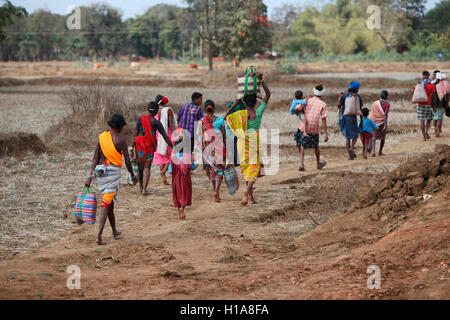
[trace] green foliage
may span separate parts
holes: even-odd
[[[439,52],[447,60],[450,47],[450,0],[443,0],[425,14],[424,9],[424,0],[332,0],[319,8],[299,8],[286,4],[275,10],[273,22],[267,19],[267,7],[262,0],[186,0],[187,8],[164,4],[151,7],[143,14],[123,21],[120,11],[105,4],[100,3],[81,8],[82,30],[67,30],[66,17],[40,9],[27,16],[25,9],[12,5],[10,1],[0,0],[0,59],[7,60],[39,61],[56,59],[65,60],[101,59],[107,61],[116,60],[123,55],[134,55],[155,59],[166,58],[212,66],[212,56],[227,56],[238,66],[241,60],[249,58],[254,54],[272,50],[283,51],[286,56],[299,58],[303,61],[392,61],[434,60]],[[370,30],[366,25],[369,15],[366,11],[368,6],[374,4],[380,6],[382,17],[382,29]],[[287,73],[294,72],[289,65],[280,64],[280,70]],[[204,56],[208,57],[208,63],[201,59],[199,44],[203,42]]]
[[[281,63],[277,65],[277,70],[284,74],[292,75],[297,73],[297,69],[295,65],[291,63],[289,63],[281,62]]]
[[[2,0],[3,4],[0,7],[0,42],[5,39],[4,35],[3,30],[6,26],[12,24],[14,16],[15,17],[25,16],[27,15],[27,11],[22,7],[17,7],[12,4],[9,0]]]

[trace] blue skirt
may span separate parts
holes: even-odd
[[[359,131],[358,127],[357,116],[341,116],[339,120],[339,123],[342,134],[348,139],[354,139],[358,137],[359,135]]]

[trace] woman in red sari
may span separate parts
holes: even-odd
[[[143,116],[139,117],[136,123],[136,128],[133,134],[132,141],[132,148],[131,157],[134,157],[134,148],[136,151],[139,165],[140,185],[140,190],[143,195],[148,195],[149,193],[147,189],[150,178],[150,172],[157,145],[156,136],[157,131],[161,134],[167,144],[173,149],[173,145],[163,126],[159,120],[155,119],[155,115],[157,115],[160,106],[155,102],[151,101],[148,106],[148,114]]]

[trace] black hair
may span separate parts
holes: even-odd
[[[363,108],[361,109],[363,110],[361,110],[364,117],[367,117],[369,114],[369,109],[365,107]]]
[[[108,124],[111,128],[116,129],[120,129],[124,127],[127,124],[123,115],[118,113],[114,113],[116,114],[113,114],[108,122]]]
[[[358,91],[358,89],[348,89],[348,92],[351,93],[357,93]]]
[[[257,95],[255,94],[250,94],[245,96],[244,96],[243,100],[246,105],[251,108],[255,107],[257,102]]]
[[[322,84],[318,85],[314,88],[319,91],[323,91],[324,88]]]
[[[211,106],[212,106],[215,111],[215,107],[216,108],[214,101],[213,101],[209,99],[204,103],[205,109],[206,111],[208,107]]]
[[[435,70],[434,72],[435,74],[440,73],[440,70]]]
[[[191,97],[192,102],[193,102],[198,99],[202,97],[203,96],[202,94],[198,92],[194,92]]]
[[[157,95],[155,98],[155,102],[159,105],[162,98],[163,98],[165,97],[161,95]]]
[[[302,99],[303,95],[303,92],[301,90],[297,90],[295,93],[295,98],[298,99]]]
[[[151,101],[148,105],[148,111],[154,115],[156,115],[158,113],[159,107],[158,103],[157,103],[153,101]]]
[[[389,94],[388,91],[384,90],[382,92],[381,90],[380,96],[382,99],[386,99],[387,98]]]
[[[430,73],[426,70],[422,72],[422,75],[425,76],[430,76]]]

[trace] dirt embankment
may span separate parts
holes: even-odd
[[[7,156],[13,156],[19,158],[23,157],[25,155],[29,152],[36,154],[47,152],[47,148],[41,139],[37,135],[28,133],[17,132],[0,135],[0,157]]]

